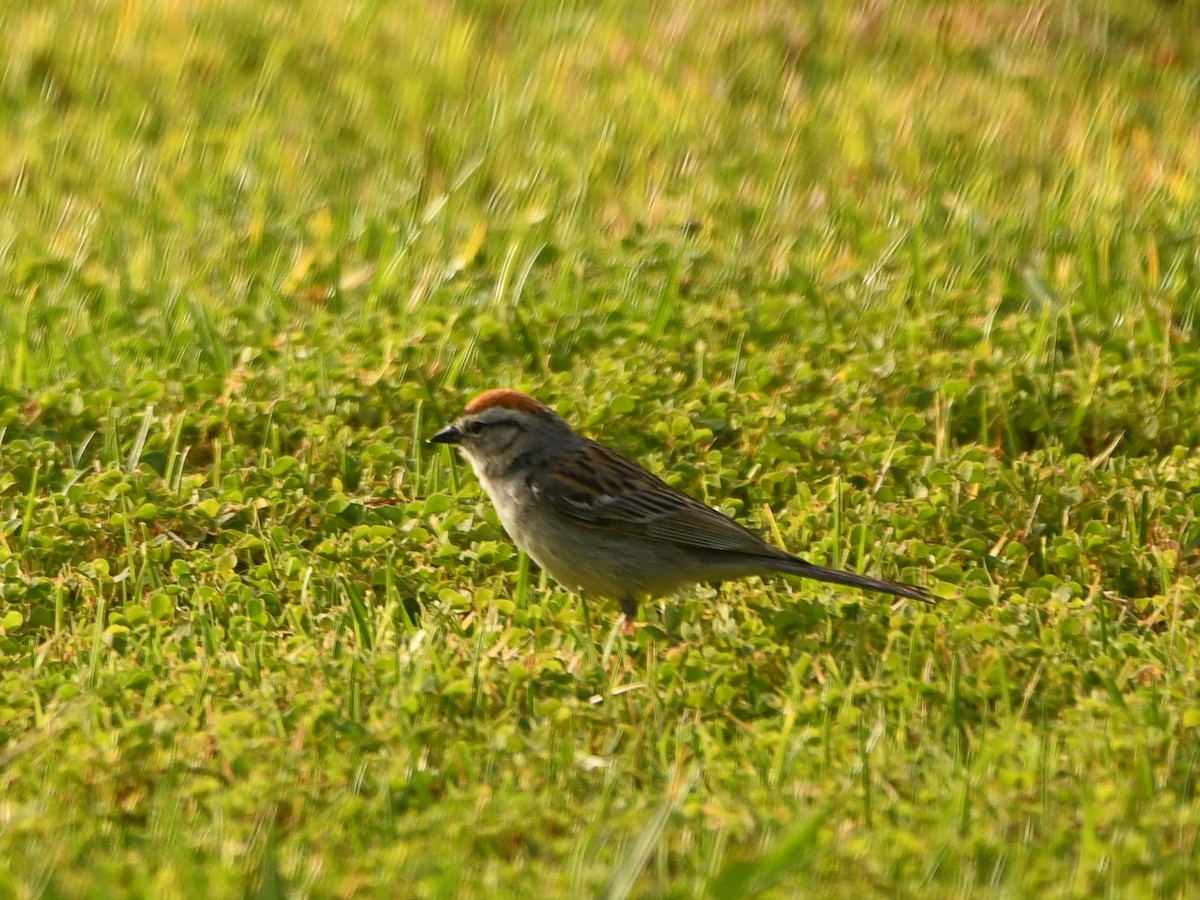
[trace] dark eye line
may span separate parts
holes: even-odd
[[[526,430],[520,423],[506,419],[501,419],[493,421],[474,420],[462,426],[463,431],[472,436],[478,436],[486,429],[497,428],[502,427],[511,429],[515,431],[521,431]]]

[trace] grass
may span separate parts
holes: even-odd
[[[720,4],[125,3],[11,0],[0,11],[0,564],[0,896],[298,896],[1181,896],[1197,892],[1200,751],[1198,230],[1200,17],[1194,3]],[[751,581],[652,602],[634,636],[621,634],[614,603],[582,607],[513,549],[469,471],[424,440],[479,389],[522,387],[682,487],[812,560],[930,584],[942,599],[929,609],[802,581]]]

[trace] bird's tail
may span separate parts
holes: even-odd
[[[926,588],[902,583],[894,582],[812,564],[798,557],[793,556],[788,559],[779,561],[779,570],[791,574],[820,581],[885,593],[890,595],[908,598],[927,603],[934,603],[934,597]]]

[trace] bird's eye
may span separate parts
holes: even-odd
[[[473,436],[479,435],[484,429],[486,423],[476,420],[465,425],[464,430],[469,434]]]

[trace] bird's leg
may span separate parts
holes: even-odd
[[[589,644],[592,640],[592,631],[588,606],[585,593],[580,590],[579,594],[585,630]]]
[[[585,632],[584,640],[586,650],[585,654],[587,664],[589,668],[595,665],[595,642],[590,620],[590,615],[586,595],[583,591],[579,591],[580,600]]]
[[[625,621],[623,627],[623,633],[627,636],[633,634],[638,607],[637,600],[631,596],[626,596],[621,598],[619,602],[625,617]]]

